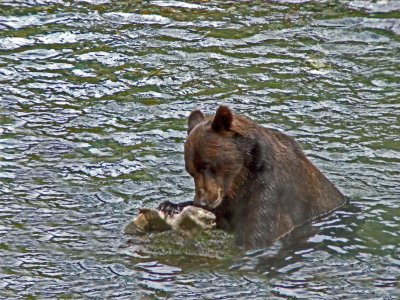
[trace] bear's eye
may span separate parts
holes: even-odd
[[[204,172],[208,169],[209,165],[210,164],[204,163],[203,163],[199,166],[198,171],[200,172]]]
[[[204,163],[200,166],[199,171],[199,172],[204,173],[208,173],[210,175],[215,175],[216,171],[215,168],[208,163]]]

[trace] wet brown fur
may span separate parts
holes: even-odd
[[[299,145],[293,138],[276,130],[265,128],[246,118],[232,113],[228,107],[220,106],[214,116],[205,117],[198,109],[190,114],[188,125],[188,136],[185,146],[185,162],[187,171],[193,176],[195,183],[195,192],[194,205],[207,207],[217,215],[217,226],[235,232],[238,243],[247,249],[262,248],[291,231],[295,227],[333,210],[345,202],[345,197],[307,158]],[[222,202],[216,202],[222,196]]]

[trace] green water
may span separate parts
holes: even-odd
[[[0,299],[39,299],[72,298],[149,299],[399,299],[400,288],[400,1],[301,1],[130,1],[2,0],[0,4]],[[158,253],[141,253],[122,229],[137,213],[139,206],[155,207],[162,201],[187,201],[193,197],[193,182],[183,169],[183,145],[186,135],[186,118],[192,109],[199,108],[211,115],[220,103],[267,126],[287,132],[301,142],[308,156],[352,201],[334,214],[298,231],[290,238],[262,251],[214,257],[182,247]]]

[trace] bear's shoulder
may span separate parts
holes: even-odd
[[[276,129],[269,128],[265,128],[265,130],[269,136],[275,139],[280,143],[286,146],[286,147],[290,147],[296,151],[302,151],[302,148],[299,142],[298,142],[291,136]]]

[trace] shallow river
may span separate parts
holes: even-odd
[[[1,0],[0,10],[0,298],[43,299],[50,298],[145,299],[399,299],[400,290],[400,1],[215,1]],[[352,201],[334,214],[304,228],[287,243],[279,242],[266,250],[212,258],[195,252],[184,255],[178,253],[143,255],[134,251],[123,229],[142,206],[155,207],[163,200],[186,201],[193,197],[193,182],[183,168],[183,145],[186,135],[186,118],[192,109],[200,108],[211,115],[219,104],[224,104],[266,126],[284,131],[297,138],[310,158]]]

